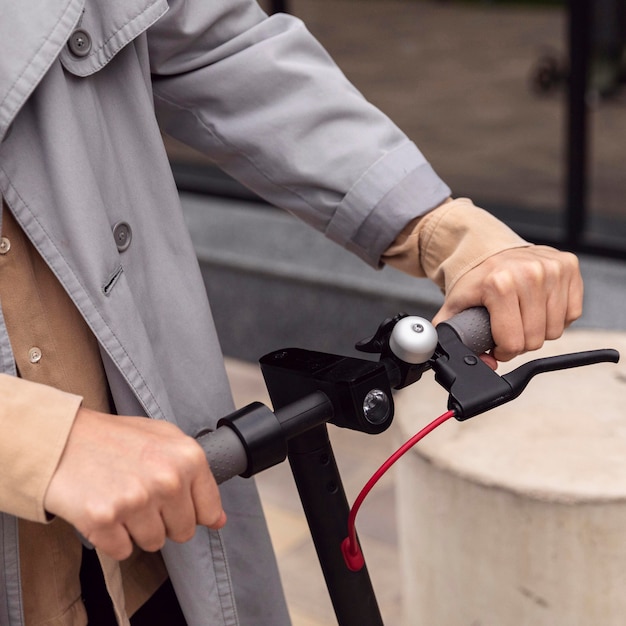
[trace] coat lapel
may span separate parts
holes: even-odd
[[[84,5],[84,0],[21,0],[17,3],[12,0],[0,0],[0,42],[2,42],[2,52],[0,56],[0,141],[3,139],[13,119],[63,47],[79,18]]]

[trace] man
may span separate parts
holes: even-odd
[[[361,98],[299,21],[282,14],[268,18],[252,0],[23,0],[17,5],[3,0],[0,28],[0,193],[3,199],[0,250],[0,395],[0,497],[2,549],[0,623],[74,625],[94,624],[102,615],[99,600],[110,595],[111,620],[120,624],[159,623],[142,612],[158,612],[170,580],[188,625],[288,624],[274,560],[253,482],[235,479],[217,489],[194,435],[232,410],[232,400],[202,283],[161,140],[160,129],[206,153],[220,166],[278,206],[286,208],[374,266],[387,263],[414,274],[431,276],[447,294],[439,320],[478,303],[490,309],[496,345],[491,359],[504,360],[558,336],[581,310],[582,287],[575,258],[548,248],[531,246],[467,200],[454,199],[419,151],[383,114]],[[75,528],[95,546],[95,552],[83,549]]]

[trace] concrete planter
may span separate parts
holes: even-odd
[[[613,346],[624,355],[621,362],[538,376],[518,400],[464,423],[448,422],[416,446],[398,464],[398,495],[404,626],[623,626],[626,613],[626,348],[626,334],[617,332],[573,331],[541,351],[541,356]],[[445,409],[447,395],[429,377],[397,395],[396,420],[402,442]]]

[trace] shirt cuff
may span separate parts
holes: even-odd
[[[526,247],[531,245],[499,220],[486,211],[477,207],[467,197],[448,200],[429,213],[410,222],[381,258],[383,262],[411,275],[430,278],[447,294],[461,277],[488,258],[507,249]]]
[[[60,391],[55,388],[5,374],[0,374],[0,466],[0,509],[4,512],[33,521],[42,522],[48,521],[43,502],[48,486],[57,467],[82,400],[80,396]]]

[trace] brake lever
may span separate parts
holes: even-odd
[[[517,398],[525,389],[532,378],[538,374],[584,366],[604,362],[618,363],[620,356],[618,351],[611,349],[604,349],[581,352],[537,359],[526,363],[505,375],[500,376],[480,359],[478,355],[466,346],[450,325],[443,323],[437,326],[439,342],[430,365],[435,373],[435,380],[449,392],[448,408],[455,411],[455,419],[462,421],[487,411]]]
[[[528,362],[501,377],[464,344],[452,328],[445,323],[438,326],[439,343],[431,364],[437,382],[449,393],[448,408],[454,411],[456,420],[462,421],[511,401],[518,397],[524,390],[533,377],[539,374],[599,363],[618,363],[620,355],[615,349],[592,350],[538,359]]]
[[[433,369],[436,381],[449,393],[448,408],[454,411],[457,420],[462,421],[513,400],[521,394],[535,374],[573,368],[604,362],[618,363],[620,356],[618,351],[611,349],[594,350],[538,359],[526,363],[504,376],[499,375],[480,359],[479,355],[494,347],[490,326],[489,315],[485,308],[469,309],[438,325],[436,329],[425,319],[404,314],[385,320],[372,340],[356,344],[358,350],[380,353],[380,359],[385,365],[393,388],[401,389],[418,380],[427,369]]]

